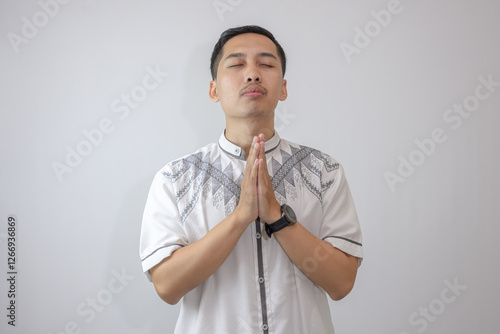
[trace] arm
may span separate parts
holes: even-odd
[[[258,217],[257,194],[257,182],[258,164],[256,160],[259,144],[251,146],[241,186],[240,200],[235,210],[207,233],[204,237],[195,242],[177,250],[150,270],[152,280],[159,297],[169,304],[175,304],[187,293],[202,283],[215,272],[222,265],[236,245],[239,239],[247,227]]]
[[[333,300],[339,300],[345,297],[353,288],[357,272],[358,264],[358,258],[345,253],[334,247],[329,243],[316,237],[298,222],[275,233],[274,234],[278,241],[293,263],[313,282],[323,288]]]
[[[152,281],[159,296],[167,303],[173,305],[177,303],[185,294],[199,285],[215,272],[223,263],[232,251],[241,236],[248,225],[238,220],[237,215],[231,214],[207,233],[204,237],[193,243],[177,250],[157,265],[150,270]]]
[[[333,300],[339,300],[343,298],[351,291],[355,281],[358,265],[358,259],[334,247],[329,243],[320,239],[308,231],[304,226],[298,222],[295,224],[287,227],[275,233],[274,234],[283,249],[290,259],[310,280],[324,289]],[[266,222],[273,222],[278,220],[281,216],[280,206],[275,197],[270,178],[265,161],[265,154],[261,151],[259,155],[258,191],[259,197],[259,215],[262,220]],[[263,141],[263,136],[258,137]]]

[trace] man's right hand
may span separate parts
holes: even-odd
[[[153,282],[158,295],[169,304],[175,304],[187,293],[202,283],[216,271],[224,262],[233,250],[242,234],[250,224],[256,220],[259,214],[258,199],[258,181],[259,165],[263,161],[259,158],[260,150],[264,150],[264,143],[255,138],[249,151],[247,163],[241,185],[240,200],[235,210],[200,239],[175,251],[168,257],[164,259],[150,270]]]
[[[244,173],[241,185],[241,190],[239,202],[236,208],[232,213],[239,223],[249,225],[258,218],[258,178],[259,156],[260,150],[264,150],[263,143],[258,142],[257,137],[254,137],[250,148]]]

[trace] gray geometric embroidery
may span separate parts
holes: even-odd
[[[292,153],[291,155],[281,149],[282,165],[276,159],[272,158],[272,164],[273,172],[272,182],[275,192],[280,195],[283,202],[286,201],[287,193],[287,189],[295,189],[295,174],[297,173],[305,186],[320,200],[322,199],[322,193],[334,183],[333,179],[325,183],[321,183],[321,162],[325,165],[328,172],[338,168],[338,164],[331,164],[327,155],[323,155],[320,151],[304,146],[297,148],[290,146]]]
[[[329,173],[330,172],[334,170],[339,168],[339,163],[332,163],[329,158],[329,156],[323,153],[321,153],[322,159],[325,164],[326,169]]]
[[[175,161],[171,163],[172,171],[162,173],[176,184],[183,175],[183,184],[179,184],[180,188],[176,190],[175,196],[178,204],[188,193],[190,197],[185,202],[186,206],[180,209],[181,221],[184,222],[196,205],[200,197],[212,196],[214,206],[218,207],[223,203],[226,215],[233,211],[239,200],[241,190],[240,186],[243,176],[242,172],[235,181],[233,179],[233,166],[231,162],[222,170],[221,155],[217,156],[211,163],[211,152],[206,153],[204,157],[200,152]],[[334,179],[321,183],[321,170],[323,165],[328,172],[339,168],[338,163],[332,163],[329,157],[317,150],[307,147],[301,146],[297,148],[290,145],[291,154],[280,149],[282,164],[273,157],[271,163],[272,185],[279,203],[285,203],[288,195],[296,198],[297,192],[297,181],[300,186],[304,186],[321,201],[323,192],[334,183]]]
[[[175,167],[175,171],[170,173],[167,172],[163,174],[175,182],[183,175],[189,172],[182,186],[175,194],[178,203],[183,196],[190,192],[192,193],[187,205],[181,210],[181,221],[184,222],[188,215],[194,208],[207,181],[211,180],[212,184],[212,195],[223,186],[224,200],[224,205],[226,205],[234,198],[239,199],[240,193],[240,184],[242,175],[235,181],[229,176],[233,174],[231,162],[222,172],[220,162],[221,156],[217,157],[213,163],[210,163],[210,158],[211,152],[208,152],[202,159],[202,152],[188,156],[189,157],[173,162],[171,166]]]

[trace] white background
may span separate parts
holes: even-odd
[[[217,139],[224,127],[223,111],[208,99],[209,57],[220,33],[227,28],[247,24],[260,24],[273,32],[288,54],[288,100],[278,105],[276,124],[282,137],[326,152],[344,164],[362,225],[365,257],[353,292],[342,301],[330,303],[337,333],[497,333],[500,328],[498,313],[498,259],[500,169],[499,128],[500,86],[479,89],[488,95],[465,119],[447,111],[455,105],[473,101],[480,77],[500,83],[500,2],[491,0],[461,1],[401,0],[398,10],[382,27],[370,11],[387,10],[390,1],[270,1],[220,0],[227,7],[216,9],[213,1],[131,1],[76,0],[50,8],[52,16],[45,14],[39,2],[2,0],[0,4],[0,157],[0,269],[0,329],[1,333],[172,333],[179,309],[162,302],[142,273],[138,252],[142,212],[154,173],[168,162]],[[17,245],[16,328],[7,325],[7,220],[10,214],[18,218]],[[112,102],[139,90],[148,68],[169,73],[127,116],[113,111]],[[113,128],[89,146],[84,132],[94,130],[107,118]],[[434,130],[441,129],[441,143],[428,144],[425,155],[415,143],[430,138]],[[69,150],[79,148],[87,154],[70,167],[66,161]],[[391,186],[385,175],[398,175],[398,168],[406,175]],[[342,42],[359,49],[347,57],[341,50]],[[417,165],[412,171],[398,166],[411,158]],[[356,29],[370,29],[369,43]],[[53,168],[58,164],[67,166],[62,175]],[[453,293],[446,282],[461,286]],[[26,22],[38,24],[30,31]]]

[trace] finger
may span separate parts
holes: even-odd
[[[259,160],[258,181],[257,187],[258,191],[259,215],[265,222],[268,216],[269,206],[269,181],[268,183],[269,176],[267,175],[264,167],[265,163],[262,159],[257,159]]]
[[[252,166],[256,158],[257,159],[259,155],[259,143],[257,142],[253,142],[250,149],[249,154],[247,161],[247,163],[251,165]]]
[[[244,197],[251,202],[257,199],[258,170],[258,159],[253,159],[252,163],[249,162],[250,158],[247,163],[241,184],[241,199]],[[240,202],[244,202],[243,200]]]
[[[256,159],[259,155],[260,148],[261,146],[260,142],[259,137],[255,136],[253,139],[251,147],[249,153],[249,157],[253,158],[251,159]]]
[[[255,148],[254,152],[255,156],[255,159],[259,159],[261,156],[261,152],[265,151],[264,150],[264,144],[257,139],[257,142],[254,144]]]
[[[257,140],[261,146],[263,152],[265,153],[265,143],[264,136],[263,134],[259,134],[261,135],[257,136]]]
[[[267,167],[267,160],[265,154],[265,146],[263,142],[262,142],[261,146],[262,146],[261,150],[259,152],[259,156],[257,157],[263,161],[263,167],[262,165],[263,171],[263,176],[269,177],[269,175]]]
[[[259,164],[258,187],[258,194],[259,216],[263,221],[268,222],[273,222],[278,220],[281,213],[281,209],[279,203],[276,198],[273,188],[271,179],[267,171],[265,161],[259,158],[260,163]]]
[[[256,158],[256,152],[255,145],[257,142],[257,137],[254,137],[249,149],[249,151],[247,159],[247,164],[245,170],[245,174],[250,171]]]
[[[258,137],[254,137],[254,141],[253,141],[251,149],[249,153],[249,157],[247,161],[247,165],[249,164],[253,170],[255,164],[257,164],[256,168],[258,169],[258,162],[261,146],[258,140]]]
[[[259,158],[264,159],[265,159],[265,144],[262,140],[260,143],[260,145],[262,148],[259,152]]]
[[[258,184],[259,192],[261,192],[262,187],[264,187],[266,183],[266,178],[264,169],[265,161],[259,157],[258,176],[259,183]]]
[[[270,175],[267,166],[266,158],[264,148],[262,148],[260,154],[258,158],[260,162],[259,165],[258,179],[258,183],[259,195],[264,195],[265,197],[270,196],[270,194],[274,195],[274,192]]]
[[[265,141],[264,134],[261,133],[261,135],[260,133],[258,137],[259,139],[263,144]]]
[[[253,162],[252,167],[250,173],[250,179],[251,183],[255,185],[255,189],[257,190],[258,183],[259,169],[260,159],[255,159],[254,164]]]

